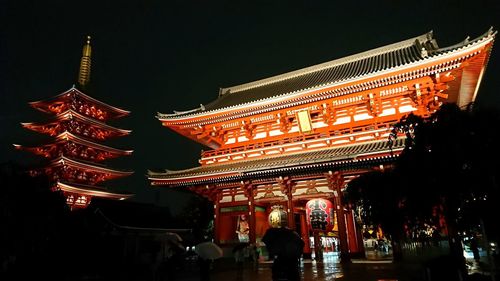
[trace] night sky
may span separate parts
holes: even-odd
[[[110,167],[135,170],[135,175],[106,184],[113,190],[136,193],[132,200],[170,206],[174,213],[182,208],[186,195],[150,186],[146,178],[147,169],[167,168],[174,170],[197,166],[202,146],[163,127],[155,117],[157,112],[171,113],[175,110],[188,110],[210,102],[217,97],[219,88],[245,83],[335,59],[407,39],[433,30],[440,47],[460,42],[467,36],[476,37],[487,31],[490,26],[499,29],[500,10],[497,1],[400,1],[233,1],[196,1],[192,0],[172,1],[159,0],[129,1],[42,1],[2,0],[0,6],[0,105],[0,164],[12,160],[27,164],[38,159],[26,153],[14,150],[12,144],[35,144],[48,139],[34,132],[22,128],[20,122],[44,121],[48,117],[31,108],[28,102],[52,97],[70,88],[76,83],[82,48],[86,35],[92,35],[92,91],[86,93],[106,103],[131,111],[131,116],[109,122],[112,126],[133,130],[132,134],[106,143],[117,148],[134,149],[134,155],[107,162]],[[500,108],[500,47],[495,46],[477,100],[480,105]]]

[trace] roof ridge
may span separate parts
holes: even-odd
[[[122,200],[129,198],[135,195],[136,194],[130,193],[122,193],[111,190],[103,186],[93,185],[89,185],[72,182],[59,180],[58,182],[57,180],[57,185],[62,185],[65,187],[73,189],[78,189],[84,192],[90,193],[95,192],[99,193],[101,195],[114,196],[118,197]],[[100,197],[102,196],[97,196]]]
[[[435,51],[436,53],[445,52],[449,50],[452,50],[459,47],[467,46],[469,45],[488,38],[491,36],[495,36],[498,32],[493,30],[493,27],[490,27],[490,29],[484,33],[472,39],[471,40],[469,35],[463,40],[455,44],[441,48],[439,48]]]
[[[98,143],[92,140],[80,135],[71,133],[70,131],[65,131],[55,136],[55,139],[61,139],[65,135],[69,135],[77,140],[82,142],[89,143],[98,147],[105,148],[122,152],[128,153],[128,152],[132,153],[134,151],[129,149],[124,149],[112,147],[101,143]]]
[[[96,142],[92,140],[80,135],[74,134],[68,131],[65,131],[42,143],[30,144],[23,145],[19,144],[13,144],[17,147],[32,148],[41,147],[53,144],[60,142],[67,141],[63,138],[67,135],[75,140],[75,142],[79,142],[90,146],[94,146],[101,149],[108,149],[114,151],[128,153],[133,153],[133,150],[129,149],[116,148],[111,146]]]
[[[89,122],[92,123],[113,129],[119,131],[129,133],[133,132],[130,130],[118,128],[107,123],[93,118],[80,113],[78,111],[71,109],[69,109],[65,111],[58,114],[54,116],[57,120],[57,118],[65,117],[65,115],[70,114]]]
[[[220,96],[250,89],[296,77],[310,73],[323,70],[335,66],[348,63],[369,57],[409,47],[413,45],[418,41],[420,43],[433,40],[433,30],[426,33],[406,40],[405,40],[362,52],[343,57],[326,62],[314,65],[285,73],[262,79],[250,82],[221,89],[219,94]]]
[[[105,105],[119,112],[121,112],[121,114],[126,115],[130,114],[130,111],[125,109],[120,108],[109,104],[86,94],[81,90],[77,88],[73,85],[73,87],[69,90],[73,90],[73,89],[78,93],[85,98],[90,100],[91,101],[96,103]]]
[[[62,161],[73,162],[77,164],[83,165],[96,168],[99,168],[103,170],[107,170],[113,172],[125,174],[132,174],[135,172],[132,170],[126,170],[122,169],[112,168],[103,163],[92,162],[81,159],[77,159],[63,154],[62,155],[58,157],[51,160],[50,162],[52,163],[56,163],[62,160]]]
[[[28,103],[32,106],[36,104],[50,101],[64,96],[72,92],[75,92],[82,97],[94,103],[102,105],[107,107],[117,112],[119,117],[129,115],[131,111],[114,106],[102,101],[88,95],[84,93],[84,92],[73,85],[72,86],[72,87],[54,96],[34,101]]]
[[[497,32],[491,27],[486,33],[470,41],[463,41],[450,47],[440,48],[433,36],[433,31],[402,41],[335,60],[275,76],[231,87],[220,89],[218,98],[206,105],[191,111],[181,112],[176,112],[172,114],[158,113],[157,118],[161,120],[178,120],[191,118],[197,116],[205,118],[211,116],[204,120],[209,123],[215,118],[215,114],[222,112],[228,112],[222,120],[227,120],[227,115],[240,114],[251,115],[251,112],[242,113],[243,108],[256,107],[260,113],[267,112],[285,100],[289,100],[313,89],[321,90],[326,87],[334,87],[364,78],[390,73],[398,68],[404,69],[419,65],[431,58],[436,59],[445,58],[452,55],[455,51],[459,52],[465,48],[473,48],[478,45],[489,40],[493,40]],[[269,100],[275,99],[274,104]],[[342,60],[346,63],[339,64]]]

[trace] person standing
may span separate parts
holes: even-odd
[[[473,254],[473,257],[476,263],[479,263],[480,259],[480,256],[478,246],[477,238],[474,235],[470,241],[470,248]]]
[[[299,261],[303,252],[304,242],[298,233],[288,228],[285,227],[281,228],[271,228],[266,231],[262,240],[265,243],[270,255],[273,259],[272,272],[272,280],[275,281],[296,281],[300,280],[300,272]]]

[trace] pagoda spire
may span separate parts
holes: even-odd
[[[87,37],[86,43],[83,48],[82,55],[79,72],[78,80],[78,84],[83,87],[87,85],[88,84],[90,80],[91,66],[91,47],[90,42],[91,38],[92,37],[88,36]]]

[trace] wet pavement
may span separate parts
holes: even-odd
[[[301,280],[306,281],[318,280],[331,281],[335,280],[342,281],[352,281],[356,280],[363,281],[407,281],[418,280],[420,273],[420,269],[417,265],[401,264],[393,264],[392,261],[385,259],[373,259],[353,260],[353,262],[348,264],[341,264],[337,254],[336,253],[324,254],[323,262],[317,262],[313,260],[301,260]],[[219,259],[214,262],[210,274],[210,280],[215,281],[231,281],[272,280],[271,275],[271,270],[272,262],[266,261],[262,261],[257,264],[253,264],[249,261],[242,267],[238,268],[232,259]],[[192,267],[187,267],[184,271],[179,274],[176,280],[189,281],[200,280],[199,272],[194,264]]]

